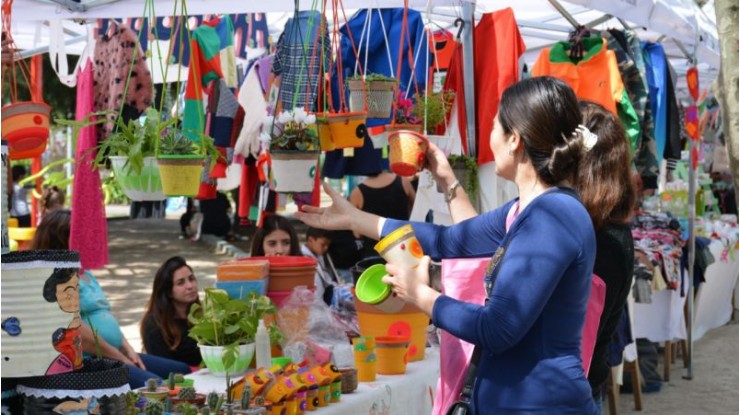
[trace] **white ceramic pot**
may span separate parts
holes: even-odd
[[[234,364],[230,368],[225,368],[221,357],[223,352],[224,346],[211,346],[199,345],[200,350],[203,360],[212,375],[219,376],[225,376],[227,372],[232,377],[244,374],[247,370],[255,353],[255,344],[251,343],[239,346],[239,356]]]
[[[271,163],[272,178],[274,185],[275,191],[283,193],[300,192],[310,192],[314,189],[315,177],[317,174],[319,153],[290,152],[275,151],[270,153]]]

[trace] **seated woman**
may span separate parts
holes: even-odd
[[[183,362],[191,366],[198,366],[202,359],[196,340],[188,336],[189,324],[187,318],[191,305],[196,303],[200,304],[198,293],[198,284],[191,268],[182,257],[176,256],[168,259],[162,264],[155,275],[152,294],[140,324],[140,331],[145,351],[149,354]]]
[[[300,245],[297,233],[291,223],[284,217],[277,215],[272,215],[264,219],[262,227],[258,229],[253,238],[251,249],[251,256],[302,256]]]
[[[118,322],[111,312],[110,304],[98,282],[88,270],[79,274],[80,313],[83,323],[81,327],[83,351],[93,355],[97,350],[95,337],[92,328],[97,331],[99,344],[103,357],[120,361],[128,365],[129,373],[129,385],[132,389],[142,387],[148,378],[166,378],[170,372],[183,373],[190,373],[190,367],[186,364],[172,360],[150,355],[136,353],[125,337]],[[32,249],[69,250],[69,241],[71,214],[69,210],[56,209],[46,214],[39,225],[32,243]]]

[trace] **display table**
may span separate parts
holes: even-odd
[[[357,390],[350,394],[342,395],[341,402],[332,404],[312,412],[318,415],[377,414],[427,415],[432,412],[433,398],[439,376],[439,353],[437,348],[427,348],[425,360],[408,364],[406,375],[388,376],[378,375],[375,382],[368,383],[360,382]],[[226,387],[225,378],[211,375],[206,368],[186,376],[194,381],[194,386],[199,393],[207,393],[213,391],[223,393]]]

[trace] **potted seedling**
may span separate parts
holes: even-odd
[[[202,405],[206,399],[206,395],[197,393],[194,387],[190,386],[186,386],[179,389],[176,397],[171,398],[174,405],[185,403],[196,405]]]
[[[275,190],[279,192],[309,192],[313,190],[320,151],[319,141],[316,128],[316,116],[299,108],[291,111],[284,111],[276,117],[269,116],[265,119],[263,127],[262,140],[269,144],[272,178]]]
[[[189,336],[195,339],[198,343],[204,362],[212,374],[222,376],[228,374],[237,375],[245,372],[254,355],[255,347],[254,340],[259,319],[266,314],[275,314],[275,308],[267,296],[260,296],[253,292],[243,299],[230,298],[224,290],[207,287],[203,304],[192,304],[188,318],[192,326],[189,331]],[[272,326],[270,330],[278,330]]]
[[[151,378],[146,381],[146,386],[136,389],[136,391],[146,398],[149,401],[160,401],[164,399],[168,396],[169,392],[168,388],[164,386],[159,386],[157,378]]]
[[[363,76],[359,75],[352,77],[347,80],[348,87],[350,91],[350,98],[349,105],[351,111],[363,111],[365,102],[367,102],[367,106],[368,112],[367,117],[372,118],[389,118],[394,98],[394,93],[396,85],[396,79],[379,74],[371,73]]]

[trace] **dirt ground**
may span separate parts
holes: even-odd
[[[109,230],[110,264],[104,270],[93,270],[111,303],[113,312],[118,319],[128,340],[138,351],[141,346],[138,324],[148,300],[154,275],[160,264],[170,257],[176,255],[183,256],[193,268],[201,288],[212,286],[215,281],[215,266],[220,262],[230,259],[229,255],[214,253],[214,247],[205,242],[194,242],[178,239],[179,227],[176,216],[167,219],[109,220]],[[686,373],[680,358],[672,366],[671,381],[664,384],[661,392],[643,395],[643,415],[740,414],[738,391],[738,323],[731,323],[723,327],[711,331],[694,345],[693,381],[681,379]],[[619,413],[635,413],[632,395],[622,394],[619,398]],[[237,242],[238,247],[248,252],[249,240]],[[660,374],[664,369],[659,365]]]

